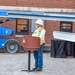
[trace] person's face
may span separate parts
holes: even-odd
[[[42,27],[40,26],[42,25],[37,24],[36,23],[36,28]]]

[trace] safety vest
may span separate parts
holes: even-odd
[[[40,44],[41,46],[44,42],[45,44],[45,34],[46,30],[44,28],[40,27],[39,28],[35,30],[35,32],[31,35],[33,36],[41,38],[40,39]]]

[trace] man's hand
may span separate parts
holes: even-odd
[[[50,44],[45,43],[45,46],[50,46]]]

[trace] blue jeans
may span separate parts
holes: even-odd
[[[44,45],[40,45],[40,49],[39,47],[38,51],[35,51],[33,52],[35,61],[35,67],[38,68],[43,68],[43,49]]]

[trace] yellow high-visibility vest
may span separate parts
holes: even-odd
[[[35,30],[35,32],[31,35],[33,36],[41,38],[40,39],[40,44],[41,46],[44,42],[45,44],[45,34],[46,30],[44,28],[40,27],[39,28]]]

